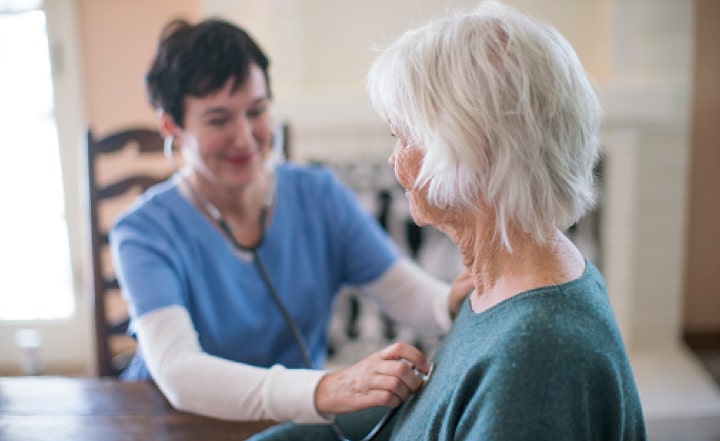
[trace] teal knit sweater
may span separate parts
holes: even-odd
[[[434,357],[435,371],[421,393],[407,401],[397,416],[392,438],[402,440],[464,440],[633,441],[646,439],[640,402],[627,356],[609,304],[603,280],[596,268],[588,262],[585,273],[578,279],[565,284],[532,290],[513,297],[480,314],[473,314],[467,301],[461,309],[451,331]]]
[[[638,441],[646,439],[642,410],[629,363],[609,302],[602,276],[590,262],[581,278],[565,284],[532,290],[513,297],[480,314],[473,313],[467,300],[463,305],[452,327],[433,359],[435,366],[432,376],[422,390],[407,401],[377,439],[409,440],[560,441]],[[253,440],[336,440],[327,426],[286,424],[272,428]],[[360,439],[378,415],[377,409],[340,417],[339,422],[345,433],[353,439]]]

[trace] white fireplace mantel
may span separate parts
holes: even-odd
[[[601,138],[606,154],[605,180],[602,226],[603,267],[613,308],[630,354],[646,417],[650,422],[677,418],[720,417],[720,390],[709,375],[681,341],[687,190],[689,166],[689,116],[688,94],[681,83],[639,83],[610,86],[601,92],[606,118]]]

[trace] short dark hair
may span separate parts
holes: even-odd
[[[233,90],[242,85],[249,76],[250,67],[253,63],[259,66],[263,73],[267,84],[268,98],[271,96],[268,72],[269,60],[257,44],[248,33],[239,27],[221,19],[211,18],[200,22],[194,25],[183,19],[172,20],[162,30],[155,56],[145,78],[148,98],[153,107],[163,110],[169,114],[179,126],[183,127],[184,108],[183,101],[186,96],[201,97],[221,89],[231,77],[234,81]]]

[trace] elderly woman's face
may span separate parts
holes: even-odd
[[[409,202],[411,216],[417,225],[430,225],[435,218],[433,209],[427,201],[427,194],[426,187],[420,188],[416,188],[415,183],[422,165],[424,154],[422,150],[416,146],[409,143],[403,135],[396,134],[396,143],[392,154],[389,159],[390,164],[394,167],[395,176],[400,185],[406,190],[405,195]]]
[[[255,65],[251,65],[250,73],[245,83],[233,91],[231,78],[221,90],[215,93],[201,97],[186,97],[184,128],[179,130],[179,140],[183,147],[186,160],[195,172],[200,173],[209,179],[228,188],[242,187],[252,181],[263,169],[264,162],[270,150],[272,138],[272,124],[269,111],[269,102],[266,82],[261,69]]]

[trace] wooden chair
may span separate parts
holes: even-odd
[[[93,286],[93,306],[97,375],[102,377],[117,376],[128,364],[137,348],[136,342],[127,332],[129,321],[128,308],[121,295],[110,257],[108,238],[108,232],[119,215],[147,188],[168,178],[173,172],[172,167],[163,155],[163,141],[157,130],[146,128],[131,128],[97,139],[89,129],[87,133],[87,150]],[[290,153],[290,136],[288,123],[281,123],[276,127],[273,148],[282,149],[286,159]]]
[[[130,360],[136,349],[136,341],[126,333],[129,321],[127,306],[121,295],[111,262],[108,241],[108,233],[113,223],[135,198],[149,187],[169,177],[173,170],[163,156],[163,141],[157,130],[142,128],[133,128],[96,139],[90,129],[87,133],[87,148],[92,261],[94,291],[93,300],[97,374],[102,377],[117,376]]]

